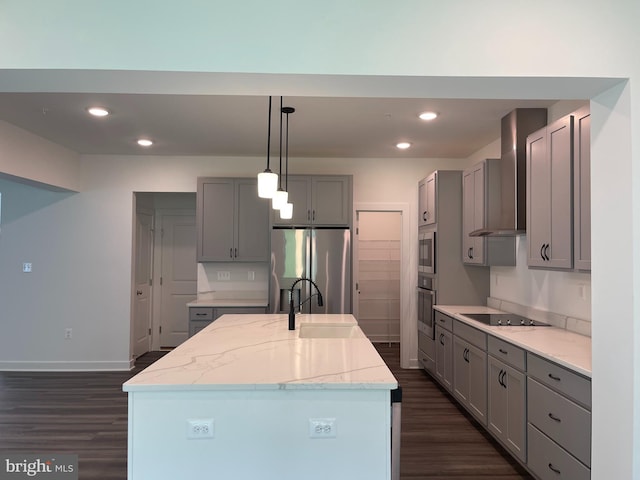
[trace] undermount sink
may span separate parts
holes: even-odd
[[[318,324],[308,323],[301,323],[299,331],[299,338],[352,338],[361,336],[358,327],[354,325]]]

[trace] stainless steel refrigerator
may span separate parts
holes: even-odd
[[[318,308],[316,296],[302,305],[302,311],[306,313],[351,313],[351,255],[350,230],[343,228],[276,228],[272,230],[271,247],[270,309],[272,313],[288,312],[289,307],[290,289],[295,280],[301,277],[308,277],[318,285],[323,298],[323,306]],[[317,292],[309,282],[299,282],[296,286],[293,297],[297,312],[299,303]]]

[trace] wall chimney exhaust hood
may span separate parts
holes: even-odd
[[[526,233],[526,139],[528,135],[543,127],[547,124],[547,108],[520,108],[512,111],[501,119],[501,147],[500,170],[501,179],[500,204],[500,222],[496,225],[488,225],[484,228],[470,232],[469,236],[479,236],[500,237],[521,235]]]

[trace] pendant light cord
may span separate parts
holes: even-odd
[[[280,100],[280,143],[279,154],[280,158],[279,171],[279,179],[278,177],[279,185],[279,189],[282,190],[282,184],[281,180],[282,174],[282,142],[283,138],[282,137],[283,115],[282,109],[283,107],[283,98],[281,95]]]
[[[269,102],[268,113],[269,117],[268,126],[268,134],[267,155],[267,171],[271,170],[270,169],[270,152],[271,130],[271,126],[272,104],[272,96],[269,96]]]
[[[289,112],[287,112],[286,115],[286,145],[285,156],[286,160],[285,165],[286,165],[285,174],[285,190],[288,191],[288,160],[289,154],[288,156],[289,140]]]

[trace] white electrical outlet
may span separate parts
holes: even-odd
[[[218,271],[217,274],[217,280],[222,281],[226,281],[230,280],[230,272],[228,271]]]
[[[255,279],[255,271],[249,271],[248,274],[248,280],[250,281],[254,281]]]
[[[72,337],[72,328],[67,328],[65,329],[64,338],[67,339],[71,339]]]
[[[28,262],[24,262],[26,263],[23,263],[23,271],[24,273],[28,273],[32,272],[32,263]]]
[[[335,438],[337,435],[336,418],[309,418],[309,434],[310,438]]]
[[[214,438],[214,419],[192,419],[187,421],[187,439],[197,439]]]

